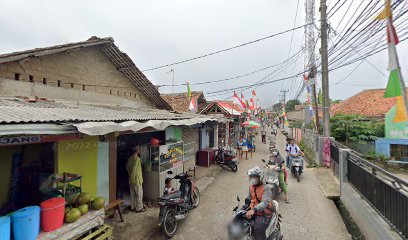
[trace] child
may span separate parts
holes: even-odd
[[[162,194],[166,195],[170,194],[174,192],[175,192],[175,190],[172,186],[172,179],[170,178],[166,178],[165,180],[165,184],[164,193]]]

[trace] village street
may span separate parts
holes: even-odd
[[[266,159],[268,155],[267,144],[261,144],[260,136],[258,136],[256,143],[257,148],[252,160],[241,160],[239,165],[238,172],[234,173],[228,170],[219,171],[213,183],[206,188],[201,194],[201,202],[199,207],[195,209],[180,223],[177,235],[172,239],[183,240],[190,240],[227,239],[227,225],[232,217],[232,210],[237,203],[236,198],[238,194],[242,200],[248,195],[248,178],[246,174],[248,169],[254,166],[263,166],[262,158]],[[305,174],[301,176],[301,182],[297,183],[293,177],[289,175],[289,196],[292,203],[286,204],[281,196],[279,200],[280,213],[283,217],[282,228],[285,239],[324,239],[339,240],[350,239],[347,230],[333,201],[325,198],[319,186],[313,169],[306,169]],[[149,208],[150,214],[142,218],[135,213],[130,213],[125,215],[126,220],[125,224],[116,224],[114,232],[117,239],[165,239],[160,233],[157,225],[158,212],[157,208]],[[281,132],[278,138],[278,148],[283,152],[285,139]]]

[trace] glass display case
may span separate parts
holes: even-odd
[[[172,177],[166,172],[170,170],[173,172],[173,176],[182,172],[183,171],[184,149],[184,143],[181,141],[167,141],[166,144],[157,146],[149,145],[149,150],[150,148],[148,162],[144,162],[144,180],[143,185],[145,198],[154,200],[159,197],[163,195],[164,184],[166,177]],[[178,181],[173,181],[173,187],[177,189],[179,185]]]

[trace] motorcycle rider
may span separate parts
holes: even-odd
[[[262,170],[258,167],[254,167],[248,171],[248,174],[251,184],[249,188],[249,194],[248,198],[251,199],[250,210],[245,214],[249,219],[253,216],[255,216],[254,221],[254,234],[255,240],[263,240],[267,239],[265,232],[271,220],[271,216],[274,210],[272,192],[268,185],[263,183],[263,175]]]
[[[279,182],[279,186],[282,192],[284,193],[285,197],[285,202],[288,203],[289,203],[288,193],[287,186],[288,185],[287,181],[288,173],[284,165],[285,160],[283,158],[280,154],[278,150],[274,150],[272,153],[272,155],[273,159],[278,166],[281,166],[278,177]]]
[[[302,157],[301,156],[303,156],[303,152],[300,149],[295,143],[295,140],[292,138],[290,138],[289,141],[289,145],[287,145],[286,150],[288,154],[288,161],[290,166],[292,161],[292,159],[295,157],[299,157],[300,155],[302,165],[302,171],[303,173],[304,165],[304,161]]]

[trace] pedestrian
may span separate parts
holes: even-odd
[[[261,131],[262,143],[266,144],[266,131],[264,126]]]
[[[241,136],[238,141],[237,144],[237,150],[239,158],[240,161],[242,158],[242,149],[243,141],[243,137]]]
[[[247,161],[248,159],[248,140],[244,134],[242,139],[241,154],[241,160],[245,151],[245,156]]]
[[[143,179],[141,161],[140,157],[141,149],[140,145],[137,145],[132,148],[133,154],[129,157],[127,162],[126,167],[129,177],[130,196],[131,210],[139,213],[147,210],[143,205],[143,187],[142,189]]]
[[[248,153],[249,151],[251,155],[251,159],[252,159],[252,155],[255,150],[254,137],[254,133],[252,132],[251,131],[248,135],[247,141],[248,143]]]

